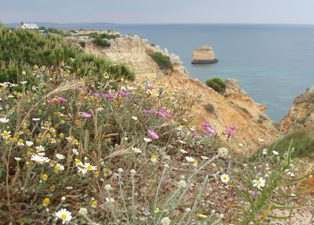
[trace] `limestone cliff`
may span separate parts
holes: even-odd
[[[202,122],[207,121],[223,136],[226,127],[236,127],[236,134],[232,141],[228,141],[228,145],[236,151],[243,153],[255,150],[262,145],[272,142],[279,133],[272,123],[272,122],[265,114],[265,107],[258,104],[242,90],[235,81],[226,81],[227,86],[225,95],[221,95],[198,80],[189,77],[178,57],[159,47],[154,45],[147,41],[136,36],[122,36],[111,41],[111,47],[107,48],[100,48],[95,46],[91,43],[87,43],[85,49],[89,52],[104,57],[109,58],[113,61],[118,62],[122,62],[128,65],[135,71],[138,83],[147,80],[153,81],[155,87],[161,87],[168,92],[183,92],[186,98],[197,99],[191,111],[190,117],[192,125],[200,129]],[[173,66],[172,70],[166,74],[160,69],[156,63],[150,56],[150,52],[161,52],[169,57]]]
[[[293,130],[306,127],[313,127],[314,129],[314,87],[311,88],[306,90],[303,94],[299,96],[294,100],[293,104],[288,113],[283,119],[280,124],[280,127],[283,132],[287,132]]]

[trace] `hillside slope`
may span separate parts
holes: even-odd
[[[104,48],[98,47],[87,41],[85,50],[90,53],[108,58],[115,62],[124,63],[130,66],[135,72],[137,82],[144,82],[148,80],[165,91],[170,92],[179,92],[184,93],[185,97],[197,100],[195,106],[191,109],[190,120],[192,125],[199,129],[204,121],[208,121],[217,131],[220,136],[224,137],[224,132],[227,127],[236,127],[236,134],[232,142],[229,143],[235,151],[242,153],[256,149],[262,145],[270,143],[277,137],[278,133],[272,122],[265,114],[265,107],[257,103],[241,89],[235,81],[226,81],[227,87],[225,95],[221,95],[198,80],[190,78],[189,74],[185,70],[177,56],[172,55],[147,41],[136,36],[122,36],[110,41],[110,47]],[[173,66],[172,70],[162,71],[150,55],[155,52],[162,52],[162,54],[169,55]]]

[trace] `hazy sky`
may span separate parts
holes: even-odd
[[[287,23],[314,24],[314,0],[0,0],[0,22],[6,23],[11,22],[29,21],[70,23],[73,22],[105,22],[128,23]]]

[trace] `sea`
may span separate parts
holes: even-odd
[[[204,81],[213,77],[220,77],[226,79],[234,79],[238,81],[243,89],[258,102],[267,106],[267,113],[276,123],[285,116],[295,97],[301,94],[308,88],[314,85],[314,25],[278,25],[216,24],[159,24],[149,25],[91,24],[82,24],[77,26],[64,25],[65,28],[89,28],[105,30],[109,29],[121,32],[125,34],[136,34],[176,54],[180,57],[191,77]],[[209,45],[213,47],[219,61],[217,64],[207,65],[192,65],[191,62],[193,50],[204,45]]]

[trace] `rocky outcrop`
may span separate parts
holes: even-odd
[[[236,134],[232,140],[226,140],[227,144],[236,152],[245,153],[250,152],[265,144],[270,143],[277,137],[278,133],[272,122],[265,114],[265,107],[258,104],[242,90],[235,81],[227,81],[225,94],[221,95],[198,80],[189,77],[178,57],[159,47],[154,45],[147,41],[136,36],[122,36],[111,41],[111,47],[107,48],[100,48],[96,47],[91,44],[87,44],[85,50],[96,55],[108,58],[115,62],[124,63],[130,66],[136,72],[136,82],[140,83],[148,80],[153,83],[156,91],[162,90],[169,93],[181,93],[184,99],[191,99],[194,103],[187,118],[191,125],[197,129],[201,129],[202,122],[207,121],[216,129],[218,134],[224,137],[225,129],[229,127],[236,127]],[[158,66],[150,56],[151,51],[160,52],[169,56],[173,65],[173,70],[166,75]]]
[[[193,51],[192,58],[192,64],[210,64],[217,63],[218,61],[215,55],[215,53],[212,47],[207,46],[203,46],[203,47],[197,49]]]
[[[281,131],[286,132],[302,128],[314,128],[314,87],[311,88],[306,90],[303,94],[299,96],[294,100],[293,104],[288,113],[283,119],[280,124],[280,127]]]

